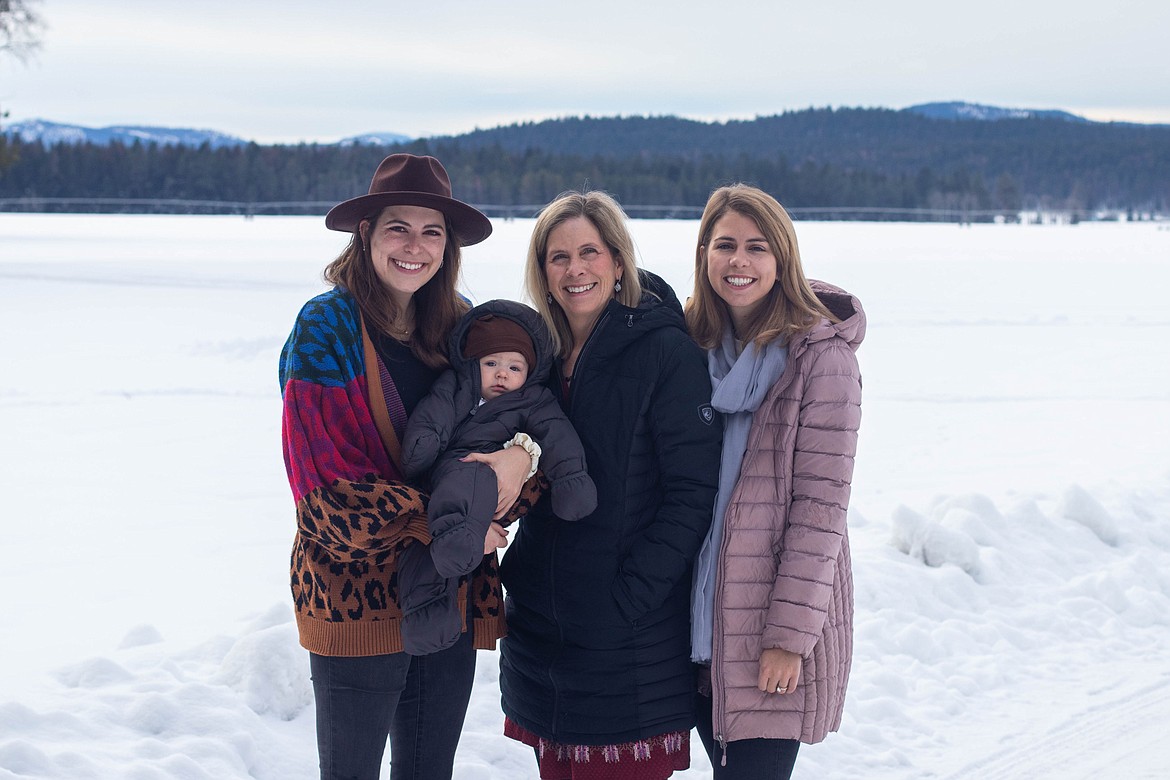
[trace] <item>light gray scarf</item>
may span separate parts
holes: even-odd
[[[726,328],[722,342],[708,353],[709,374],[712,384],[712,406],[723,414],[724,431],[718,488],[711,527],[696,560],[692,597],[692,661],[710,664],[712,657],[713,615],[717,559],[722,539],[726,511],[739,474],[754,414],[784,370],[787,360],[787,346],[777,340],[758,348],[751,342],[737,355],[736,345],[731,328]]]

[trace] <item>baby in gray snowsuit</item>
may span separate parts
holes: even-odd
[[[403,466],[407,479],[416,479],[431,469],[428,524],[432,537],[431,545],[408,545],[400,554],[398,572],[399,598],[403,613],[402,635],[406,653],[421,655],[443,649],[457,641],[463,621],[456,604],[458,578],[473,571],[482,562],[484,541],[497,504],[497,484],[493,470],[485,464],[459,460],[469,453],[498,451],[518,433],[526,434],[539,445],[540,466],[551,485],[553,511],[564,520],[578,520],[596,509],[596,489],[586,470],[585,455],[579,438],[546,384],[553,357],[550,335],[536,310],[514,301],[493,300],[471,309],[456,328],[449,346],[450,369],[444,372],[410,416],[403,439]]]

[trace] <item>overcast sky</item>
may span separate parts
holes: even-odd
[[[514,122],[572,115],[676,115],[705,120],[754,117],[813,106],[901,108],[923,102],[959,100],[1016,108],[1065,109],[1094,119],[1170,123],[1170,4],[1162,0],[989,0],[964,4],[932,0],[886,0],[882,2],[696,0],[583,2],[483,0],[337,0],[327,3],[261,0],[117,0],[45,0],[37,6],[47,24],[42,51],[25,65],[5,56],[0,62],[0,107],[11,121],[39,118],[94,127],[134,124],[213,129],[261,142],[331,141],[365,132],[386,131],[418,136],[452,134]]]

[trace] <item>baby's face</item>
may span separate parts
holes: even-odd
[[[482,356],[479,360],[481,379],[481,394],[484,399],[491,399],[520,388],[525,383],[529,368],[524,356],[517,352],[505,351]]]

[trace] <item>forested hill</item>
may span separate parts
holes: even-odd
[[[925,171],[936,176],[973,175],[991,189],[1002,175],[1010,177],[1023,194],[1056,202],[1070,198],[1084,206],[1105,206],[1111,198],[1119,199],[1115,206],[1134,207],[1150,202],[1166,204],[1170,193],[1170,125],[1078,122],[1046,117],[1001,119],[992,121],[936,119],[903,110],[873,109],[810,109],[749,120],[707,123],[673,117],[573,118],[511,125],[446,139],[459,148],[499,147],[516,153],[535,149],[547,153],[627,159],[668,158],[692,161],[710,155],[726,160],[740,159],[785,161],[790,166],[825,166],[850,172],[862,171],[890,176],[916,176]]]
[[[1120,161],[1170,149],[1170,125],[1075,122],[1053,118],[1000,119],[991,121],[934,119],[903,111],[880,109],[811,109],[749,120],[707,123],[673,117],[571,118],[505,126],[442,139],[466,148],[497,145],[511,151],[539,150],[558,154],[597,155],[623,157],[662,156],[688,158],[709,153],[724,157],[785,158],[794,165],[806,161],[895,174],[951,165],[969,166],[980,169],[992,162],[1010,170],[1019,169],[1025,159],[1044,164],[1040,150],[1069,158],[1091,152]]]
[[[232,209],[319,213],[329,204],[365,191],[374,168],[383,155],[401,150],[438,155],[451,173],[457,195],[497,213],[529,214],[563,190],[586,186],[609,190],[635,214],[680,213],[639,207],[701,207],[713,187],[736,180],[758,184],[794,208],[944,209],[954,211],[1010,214],[1025,208],[1087,212],[1102,209],[1170,213],[1170,126],[1077,122],[1050,117],[957,121],[883,109],[810,109],[750,120],[708,123],[671,117],[573,118],[522,124],[396,145],[199,146],[59,144],[50,146],[10,139],[0,153],[0,208],[85,209],[85,204],[38,203],[37,198],[231,201],[231,206],[163,204],[100,204],[93,209]]]

